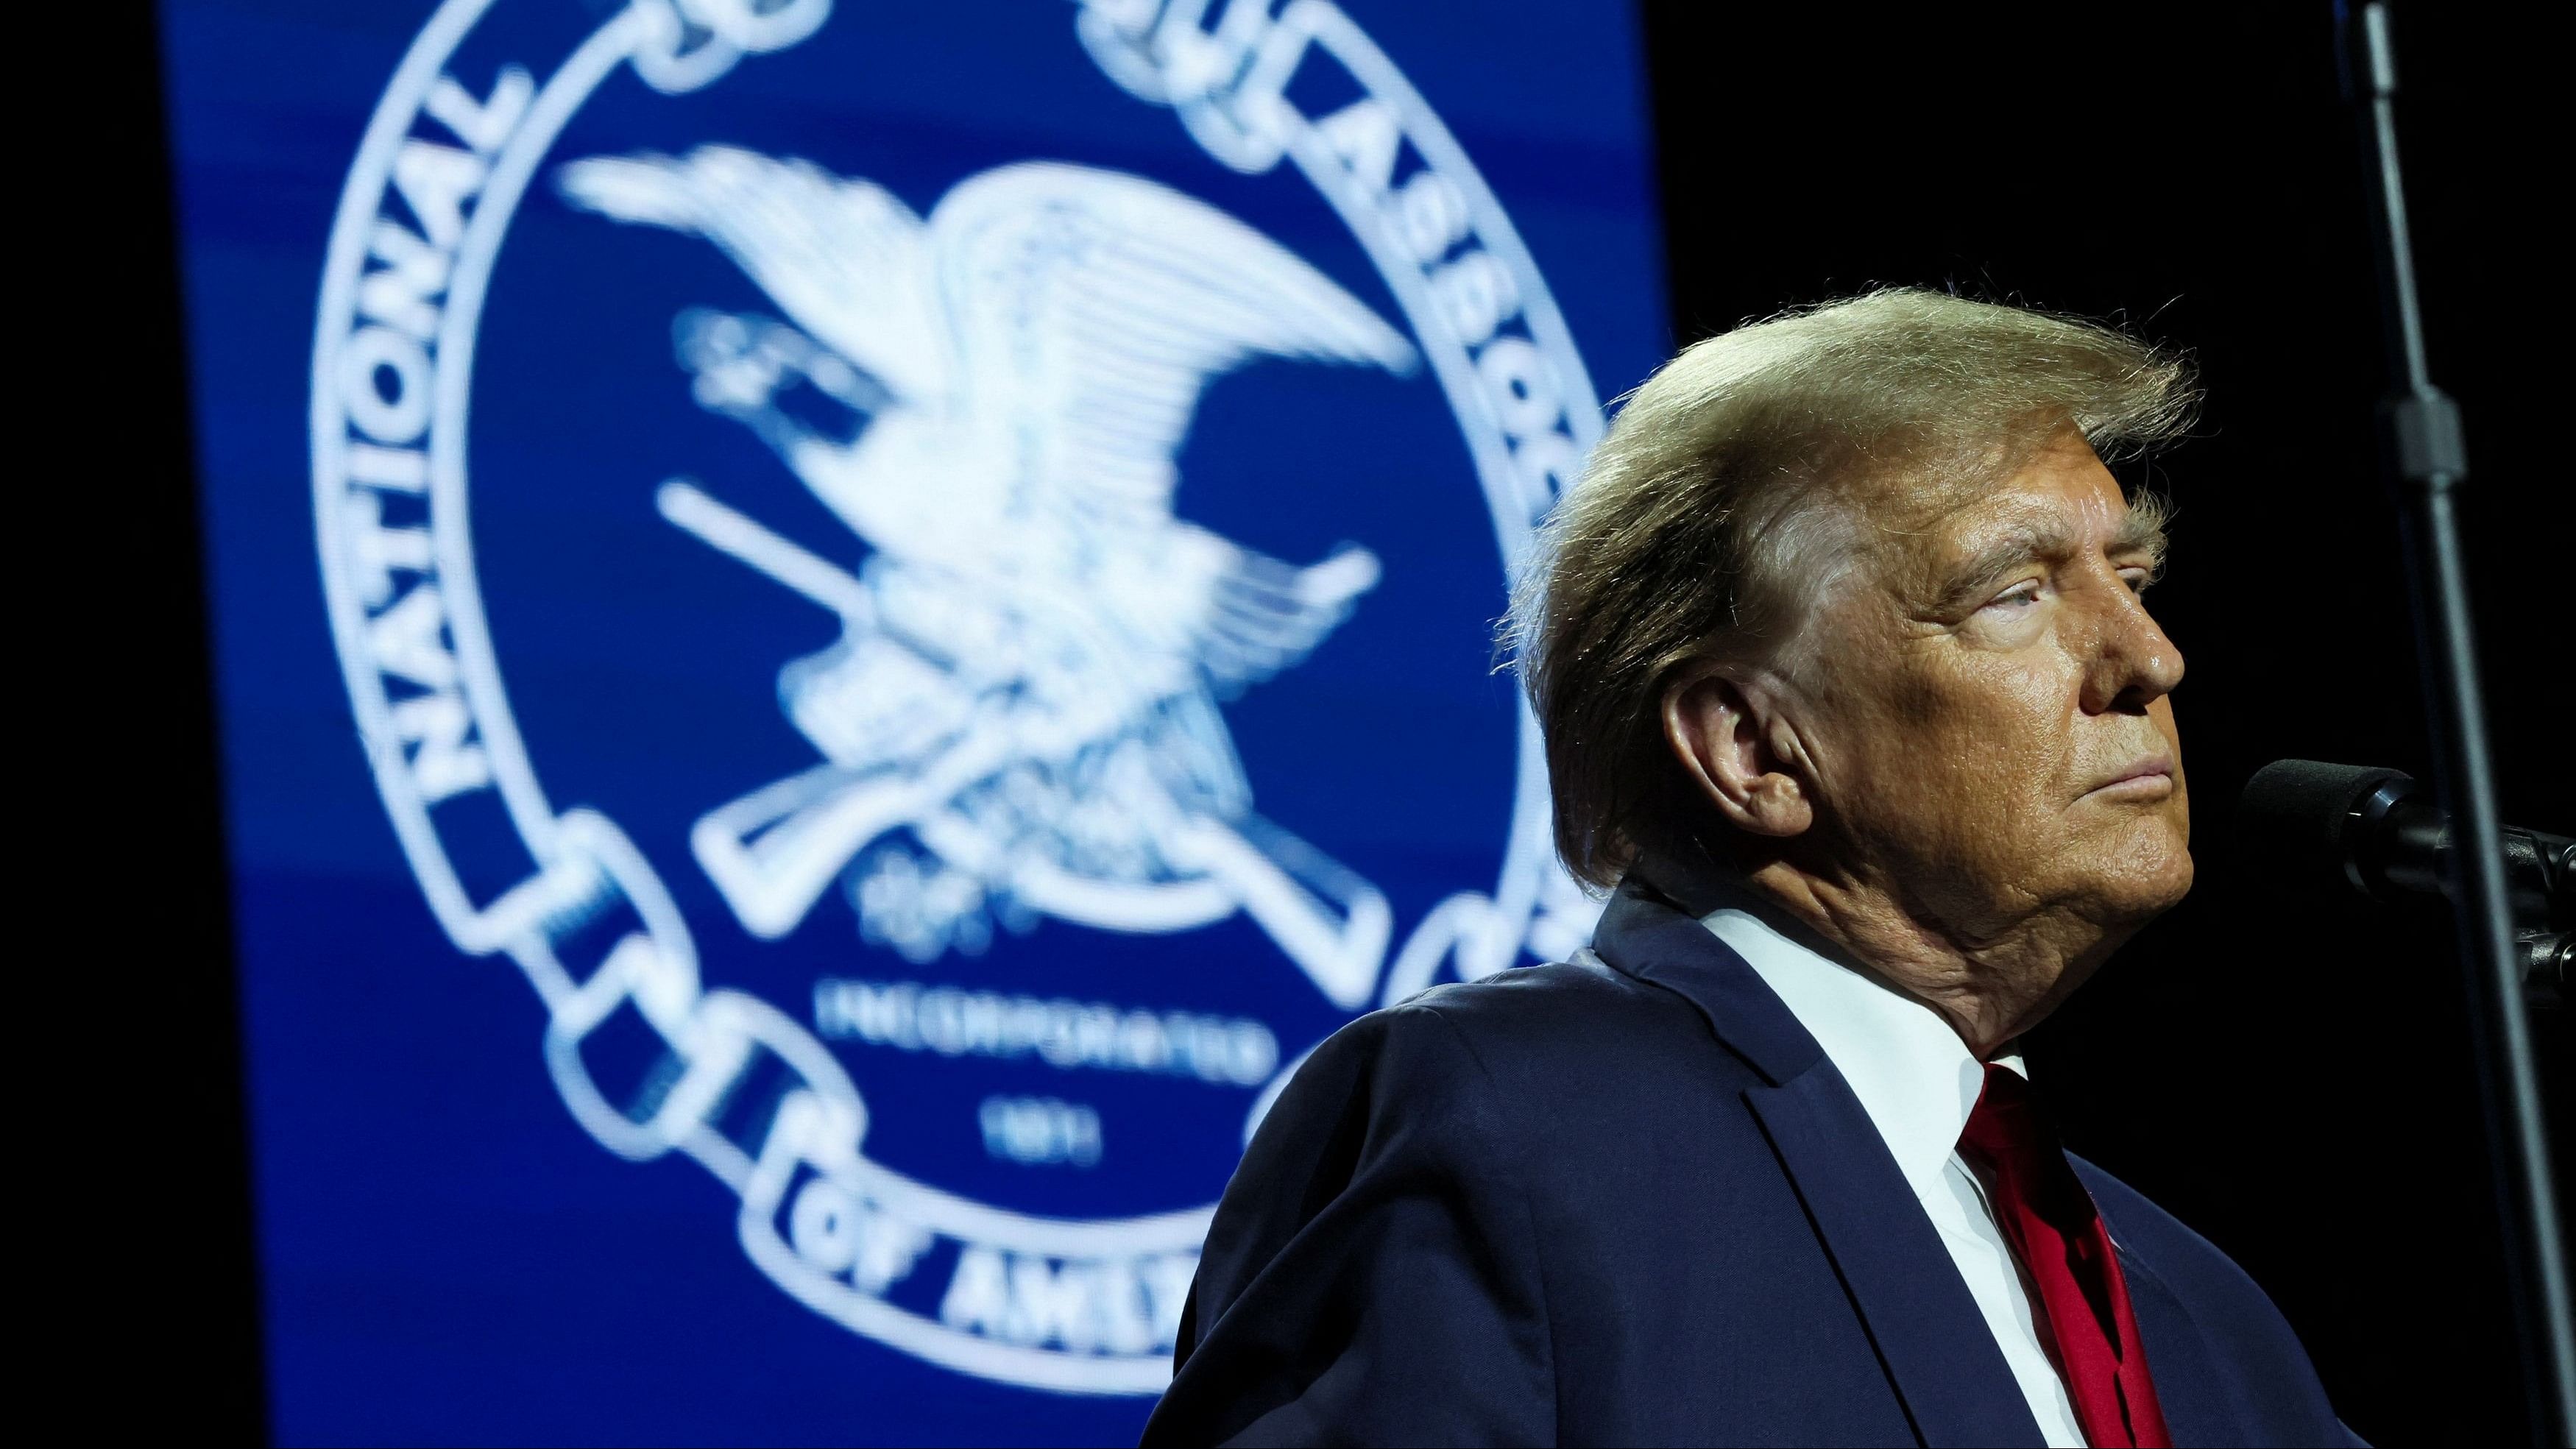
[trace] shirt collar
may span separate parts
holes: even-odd
[[[1753,911],[1728,905],[1701,917],[1703,925],[1745,960],[1809,1033],[1849,1085],[1911,1186],[1920,1192],[1938,1183],[1981,1092],[1985,1067],[1934,1009],[1791,938]],[[2027,1077],[2022,1058],[2015,1054],[1995,1057],[1994,1062]]]

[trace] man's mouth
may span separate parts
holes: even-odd
[[[2140,757],[2086,791],[2085,796],[2119,800],[2154,801],[2171,794],[2174,788],[2174,763],[2170,755],[2159,753]]]

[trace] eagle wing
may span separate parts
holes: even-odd
[[[1214,377],[1261,356],[1379,366],[1403,374],[1416,364],[1411,345],[1360,301],[1288,250],[1212,206],[1142,178],[1059,163],[1026,163],[989,170],[958,185],[933,210],[929,223],[940,297],[955,326],[973,405],[989,424],[1002,423],[1035,444],[1033,484],[1069,503],[1169,517],[1173,457],[1184,439],[1200,393]]]
[[[953,338],[936,309],[924,222],[901,201],[869,181],[839,178],[803,160],[771,158],[733,147],[708,145],[677,158],[654,154],[590,158],[568,163],[557,171],[557,188],[570,203],[623,222],[659,226],[703,236],[731,257],[804,331],[867,369],[906,401],[933,404],[945,399],[955,375]]]
[[[1088,554],[1067,567],[1102,592],[1096,601],[1130,633],[1197,658],[1221,686],[1260,677],[1292,663],[1345,616],[1353,596],[1376,579],[1375,560],[1354,549],[1301,571],[1173,519],[1174,465],[1202,392],[1214,378],[1261,356],[1380,367],[1403,375],[1417,365],[1413,347],[1368,306],[1287,249],[1210,205],[1139,177],[1058,163],[1027,163],[989,170],[955,187],[928,220],[940,300],[957,334],[961,396],[980,426],[1012,439],[1027,512],[1053,525]]]

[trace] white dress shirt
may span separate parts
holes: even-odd
[[[2028,1284],[1993,1216],[1981,1183],[1957,1153],[1957,1143],[1982,1089],[1984,1067],[1934,1010],[1795,941],[1749,911],[1729,908],[1703,916],[1703,925],[1744,958],[1814,1038],[1853,1091],[1945,1245],[2021,1389],[2048,1445],[2082,1449],[2086,1444],[2063,1383],[2037,1335]],[[1996,1058],[1997,1065],[2028,1075],[2018,1055]]]

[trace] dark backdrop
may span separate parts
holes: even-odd
[[[2062,1108],[2073,1143],[2214,1239],[2272,1292],[2309,1346],[2346,1421],[2378,1443],[2515,1441],[2526,1431],[2462,1005],[2441,924],[2278,888],[2233,843],[2235,793],[2259,764],[2290,755],[2430,771],[2394,515],[2375,474],[2370,409],[2380,385],[2369,231],[2323,5],[2052,6],[2047,21],[1961,7],[1709,6],[1648,4],[1677,336],[1687,342],[1775,309],[1880,283],[1925,284],[2109,318],[2197,353],[2211,399],[2198,438],[2158,463],[2155,480],[2179,505],[2175,563],[2154,604],[2189,663],[2176,703],[2193,801],[2199,884],[2185,905],[2140,937],[2030,1045],[2036,1077]],[[2474,471],[2467,514],[2505,819],[2567,833],[2576,825],[2569,803],[2567,520],[2554,369],[2535,368],[2517,345],[2557,309],[2524,301],[2537,278],[2538,173],[2512,180],[2534,143],[2505,113],[2526,86],[2519,21],[2491,9],[2415,6],[2397,14],[2403,128],[2435,375],[2465,406]],[[2566,1141],[2568,1037],[2564,1017],[2543,1026]]]
[[[2199,824],[2200,889],[2140,939],[2031,1048],[2078,1146],[2173,1208],[2254,1271],[2307,1340],[2347,1421],[2380,1444],[2518,1438],[2522,1414],[2458,993],[2440,928],[2362,905],[2278,893],[2231,846],[2234,791],[2259,763],[2295,754],[2428,770],[2394,527],[2372,469],[2367,410],[2378,383],[2366,236],[2349,135],[2335,100],[2323,5],[2061,7],[2042,29],[2003,10],[1697,6],[1654,0],[1648,7],[1679,335],[1686,341],[1781,306],[1882,281],[1941,284],[2129,321],[2198,353],[2212,396],[2203,435],[2158,470],[2181,509],[2177,565],[2156,606],[2191,662],[2179,703]],[[2436,374],[2465,404],[2475,473],[2468,513],[2506,818],[2566,831],[2576,826],[2568,776],[2565,480],[2548,446],[2564,411],[2516,341],[2556,330],[2537,231],[2548,178],[2504,108],[2539,82],[2512,17],[2417,7],[2400,15],[2402,98]],[[210,1431],[257,1432],[257,1382],[218,870],[210,754],[170,745],[211,736],[193,630],[164,633],[191,688],[159,686],[90,742],[107,758],[154,758],[167,872],[134,952],[159,961],[167,1033],[164,1158],[189,1186],[190,1250],[156,1272],[158,1310],[119,1322],[107,1341],[177,1381],[144,1411]],[[106,139],[137,164],[101,197],[115,242],[97,257],[170,344],[138,355],[168,403],[159,423],[123,424],[158,525],[138,537],[148,604],[173,619],[196,607],[195,552],[148,22],[119,10],[118,65],[100,78],[127,122]],[[2564,1017],[2541,1028],[2566,1147],[2568,1041]]]

